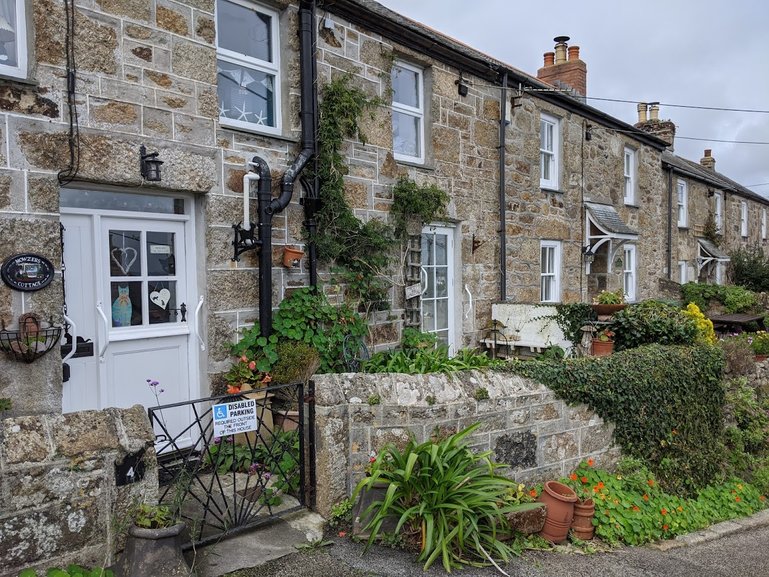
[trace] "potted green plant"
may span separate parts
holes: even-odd
[[[182,553],[182,534],[186,526],[181,520],[178,512],[165,505],[156,505],[144,503],[135,508],[133,515],[133,523],[128,532],[125,548],[113,570],[116,577],[146,577],[152,575],[173,577],[180,576],[194,576]]]
[[[276,351],[278,355],[278,359],[271,372],[272,382],[276,384],[286,385],[298,383],[307,383],[320,366],[320,356],[317,349],[301,341],[289,340],[282,340],[277,343]],[[299,404],[296,387],[285,387],[276,389],[272,407],[273,413],[273,419],[276,429],[281,429],[285,431],[295,430],[298,426],[299,418]]]
[[[592,341],[592,352],[593,356],[606,356],[612,354],[614,347],[614,340],[615,333],[608,327],[602,329],[595,334]]]
[[[624,309],[626,305],[624,301],[624,292],[622,288],[615,291],[610,291],[604,290],[594,297],[592,307],[596,314],[600,316],[609,316],[620,310]]]
[[[769,334],[765,331],[758,331],[749,338],[750,345],[755,357],[755,361],[765,361],[769,356]]]

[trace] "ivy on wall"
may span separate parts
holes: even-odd
[[[651,345],[616,353],[606,358],[591,357],[541,362],[512,361],[508,370],[545,384],[570,403],[585,403],[603,418],[615,425],[615,439],[625,454],[644,459],[668,490],[681,494],[692,494],[696,489],[712,483],[719,475],[724,455],[722,410],[724,399],[721,377],[724,361],[721,349],[710,346],[672,346]]]

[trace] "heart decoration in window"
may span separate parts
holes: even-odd
[[[151,302],[160,308],[165,310],[169,301],[170,301],[171,295],[170,291],[165,288],[158,291],[154,291],[150,293],[149,297]]]
[[[136,249],[130,247],[124,248],[116,247],[111,250],[111,258],[123,274],[127,276],[132,266],[137,259],[138,255]]]

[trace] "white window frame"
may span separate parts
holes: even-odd
[[[27,79],[28,69],[28,52],[27,27],[26,0],[15,0],[16,16],[15,22],[9,22],[10,25],[14,27],[16,34],[17,66],[11,66],[0,63],[0,76],[11,77],[21,79]]]
[[[716,192],[714,196],[715,200],[715,208],[714,212],[715,218],[714,217],[716,230],[718,234],[723,234],[723,194],[720,192]]]
[[[540,245],[540,302],[546,302],[557,303],[561,301],[561,251],[562,245],[560,241],[541,240]],[[542,269],[545,262],[542,257],[543,250],[553,251],[553,270],[543,272]],[[550,286],[550,298],[545,298],[544,284],[546,281]]]
[[[686,181],[679,179],[677,182],[677,226],[680,228],[685,228],[688,224],[688,190]]]
[[[631,244],[626,244],[624,247],[623,270],[623,288],[626,302],[635,302],[637,297],[637,255],[636,246]]]
[[[425,160],[425,134],[424,69],[400,60],[395,60],[394,67],[399,67],[417,74],[418,108],[395,101],[395,92],[393,91],[392,107],[393,111],[418,119],[418,147],[420,154],[416,156],[396,152],[393,142],[393,155],[396,160],[410,162],[420,164],[424,164]]]
[[[748,207],[747,202],[743,200],[740,206],[740,231],[742,237],[748,237]]]
[[[279,22],[280,15],[277,11],[263,5],[243,0],[216,0],[216,11],[221,2],[236,4],[254,11],[270,16],[272,43],[271,52],[273,56],[273,63],[219,47],[217,40],[217,59],[248,68],[274,76],[273,90],[274,102],[274,113],[275,127],[219,116],[218,120],[220,125],[233,128],[244,129],[250,132],[266,133],[278,135],[282,134],[282,113],[281,76]],[[217,39],[223,36],[224,32],[219,29],[218,14],[215,14],[216,30]]]
[[[541,112],[540,119],[540,187],[546,189],[559,190],[560,147],[560,120],[555,117]],[[543,142],[543,125],[550,128],[552,135],[549,149],[547,142]],[[550,179],[544,178],[544,168],[545,162],[549,162],[550,172]]]
[[[762,207],[761,220],[761,239],[766,241],[767,237],[767,209]]]
[[[624,150],[624,184],[625,188],[624,193],[624,203],[627,205],[636,205],[636,151],[627,147]]]
[[[688,265],[687,261],[683,260],[678,262],[679,272],[679,283],[684,284],[688,281],[687,276],[688,278]]]

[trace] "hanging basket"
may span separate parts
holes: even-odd
[[[0,334],[0,350],[12,355],[14,360],[30,363],[46,354],[58,344],[62,334],[63,327],[57,326],[41,327],[39,319],[34,313],[27,313],[19,317],[19,330],[7,330],[3,324]]]

